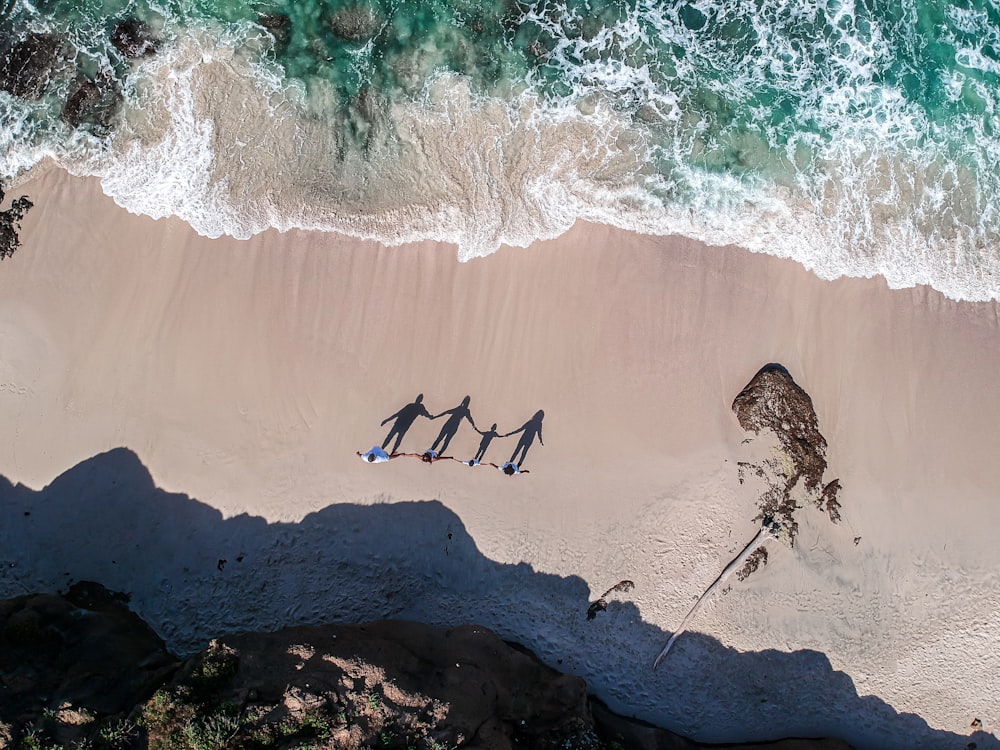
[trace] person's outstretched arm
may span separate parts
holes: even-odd
[[[504,438],[514,435],[519,432],[523,432],[526,429],[527,425],[523,426],[505,434],[498,436]]]
[[[380,426],[384,426],[388,422],[400,416],[402,412],[402,408],[394,414],[384,419],[380,424]]]

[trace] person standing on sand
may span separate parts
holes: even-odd
[[[422,404],[423,394],[418,394],[414,401],[406,405],[394,414],[380,422],[382,426],[391,420],[396,420],[382,444],[384,450],[395,435],[396,441],[390,453],[396,453],[403,437],[418,416],[422,416],[430,419],[431,415]]]
[[[382,463],[398,457],[403,454],[394,453],[388,454],[382,447],[375,446],[365,453],[356,452],[358,456],[368,463]]]
[[[477,452],[472,462],[480,462],[485,456],[485,454],[491,442],[494,438],[499,437],[499,433],[497,431],[497,424],[493,423],[490,430],[484,432],[477,429],[476,430],[482,437],[482,439]]]
[[[469,410],[470,396],[467,395],[459,405],[430,418],[436,419],[447,414],[451,415],[446,422],[431,447],[430,451],[440,455],[446,451],[451,440],[457,432],[463,420],[468,420],[474,429],[479,432]],[[441,445],[438,451],[439,442]]]
[[[508,463],[514,464],[518,467],[525,460],[527,453],[537,435],[539,443],[544,446],[542,438],[542,420],[544,417],[544,411],[539,409],[531,419],[519,428],[500,437],[508,437],[521,431],[522,435]],[[520,460],[515,460],[519,452],[521,453]]]

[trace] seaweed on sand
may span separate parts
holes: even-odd
[[[20,244],[19,234],[21,221],[24,215],[34,204],[26,196],[22,196],[12,201],[10,208],[0,213],[0,260],[12,256]],[[0,204],[4,198],[4,191],[0,185]]]
[[[762,524],[760,530],[701,595],[654,661],[653,670],[658,666],[704,602],[735,572],[740,582],[767,563],[768,553],[764,546],[770,539],[784,537],[791,546],[799,529],[794,515],[800,506],[795,499],[795,492],[802,492],[835,523],[841,519],[838,497],[841,486],[837,479],[824,484],[823,475],[827,467],[826,454],[827,442],[818,429],[818,420],[810,398],[782,365],[770,364],[760,370],[734,400],[732,408],[744,430],[759,435],[762,431],[773,433],[778,441],[777,452],[759,464],[741,461],[737,464],[740,484],[749,472],[769,485],[757,500],[758,515],[754,518]]]

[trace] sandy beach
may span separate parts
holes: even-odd
[[[54,169],[7,192],[36,203],[23,222],[21,249],[0,268],[0,597],[53,589],[85,578],[131,594],[132,606],[176,649],[192,651],[222,632],[396,616],[442,624],[479,623],[531,648],[554,667],[580,675],[610,707],[708,742],[835,734],[862,748],[1000,748],[1000,544],[1000,430],[1000,317],[996,303],[958,303],[926,287],[890,291],[882,278],[822,281],[794,262],[676,238],[647,237],[582,222],[558,239],[460,264],[453,247],[430,242],[394,248],[331,234],[269,231],[248,241],[203,239],[181,222],[132,216],[103,195],[97,182]],[[757,485],[739,482],[737,465],[757,449],[729,409],[734,397],[766,363],[781,363],[811,397],[828,447],[828,478],[842,481],[840,524],[809,505],[800,510],[795,548],[775,541],[766,567],[709,602],[655,673],[651,662],[698,595],[756,532]],[[379,424],[419,394],[432,414],[456,407],[466,396],[478,427],[509,433],[543,410],[543,442],[530,446],[523,476],[507,477],[490,468],[404,459],[368,466],[356,454],[382,442],[390,427]],[[445,421],[418,419],[402,440],[403,451],[428,449]],[[623,578],[636,584],[588,622],[587,605]],[[465,423],[447,453],[471,459],[481,438]],[[486,460],[507,461],[518,438],[495,439]]]

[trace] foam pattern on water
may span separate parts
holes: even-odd
[[[771,4],[716,0],[671,4],[647,0],[504,0],[403,0],[246,3],[235,0],[16,2],[0,18],[10,41],[28,32],[57,33],[71,51],[41,99],[28,101],[0,91],[0,176],[14,177],[48,155],[76,173],[99,175],[105,190],[127,209],[152,216],[178,215],[203,235],[247,237],[271,227],[340,231],[393,243],[425,238],[455,242],[462,260],[557,235],[581,218],[650,233],[683,235],[796,259],[823,277],[884,274],[891,286],[930,284],[954,298],[1000,299],[1000,146],[995,119],[1000,79],[1000,10],[987,0],[948,3],[911,0],[882,4],[826,0]],[[75,80],[113,81],[124,99],[113,124],[70,129],[58,114]],[[127,61],[107,41],[116,22],[133,16],[143,20],[165,42],[156,57]]]

